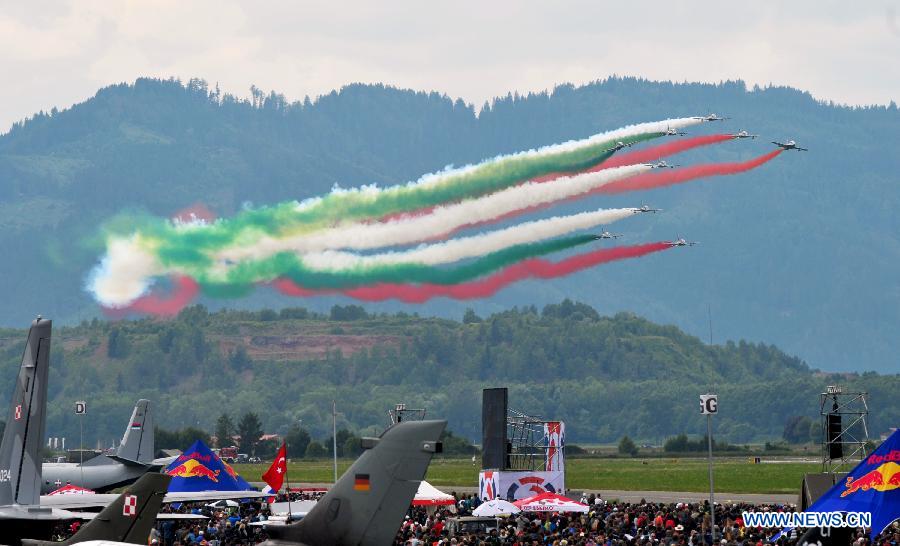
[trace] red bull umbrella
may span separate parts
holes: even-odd
[[[853,468],[842,482],[837,483],[808,508],[808,512],[870,512],[872,520],[871,537],[875,536],[900,517],[900,430],[895,430],[876,450]]]
[[[197,440],[194,444],[168,466],[164,472],[172,477],[168,492],[231,491],[239,491],[254,490],[251,486],[227,464],[208,448],[201,440]]]

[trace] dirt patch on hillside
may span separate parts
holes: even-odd
[[[327,353],[339,350],[345,358],[361,350],[367,350],[375,346],[398,347],[405,338],[397,335],[350,335],[311,334],[307,335],[291,335],[273,336],[263,335],[241,336],[221,336],[216,339],[223,354],[227,354],[242,345],[250,358],[256,360],[295,361],[323,359]]]

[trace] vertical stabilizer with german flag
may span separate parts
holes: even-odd
[[[349,544],[365,546],[376,546],[391,544],[427,470],[433,454],[441,450],[439,439],[447,421],[405,421],[388,429],[378,438],[363,438],[364,452],[350,468],[304,518],[296,523],[278,527],[272,526],[267,530],[274,544],[298,543],[310,546]]]

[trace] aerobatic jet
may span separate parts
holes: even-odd
[[[613,234],[608,231],[604,230],[599,234],[594,236],[594,240],[609,239],[616,239],[622,236],[621,234]]]
[[[661,160],[656,163],[649,164],[645,164],[653,169],[664,168],[674,168],[678,166],[679,165],[671,165],[664,161],[665,160]]]
[[[747,130],[742,130],[738,132],[731,135],[732,138],[738,139],[747,138],[755,139],[759,136],[754,134],[749,134]]]
[[[668,136],[683,136],[687,135],[687,133],[670,127],[668,127],[665,133]]]
[[[622,141],[617,141],[615,145],[611,150],[612,151],[617,151],[627,147],[631,147],[634,143],[626,143]]]
[[[631,209],[635,213],[654,213],[659,212],[663,209],[652,208],[645,204],[642,204],[639,208]]]
[[[786,150],[807,151],[809,150],[798,146],[794,140],[789,140],[783,143],[776,141],[772,141],[772,143]]]
[[[707,121],[723,121],[731,118],[727,117],[718,117],[715,113],[711,113],[706,116],[697,116],[692,119],[695,119]]]
[[[689,242],[684,239],[679,237],[674,241],[668,242],[669,245],[674,247],[679,246],[679,247],[688,246],[693,246],[699,244],[699,242],[693,241]]]

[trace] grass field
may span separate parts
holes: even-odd
[[[701,492],[708,491],[707,465],[705,459],[649,459],[645,465],[640,459],[568,459],[567,464],[566,488],[581,490],[670,491]],[[737,493],[794,493],[798,491],[804,473],[820,471],[820,465],[815,463],[780,462],[757,464],[750,464],[746,458],[718,459],[715,466],[715,489],[720,492]],[[478,468],[468,459],[442,459],[435,458],[430,467],[426,479],[436,486],[477,486]],[[292,482],[318,483],[331,481],[333,473],[331,460],[294,462],[289,465],[289,475]],[[234,467],[247,481],[260,481],[260,477],[268,465],[251,465],[241,464]],[[345,471],[352,461],[338,460],[339,475]]]

